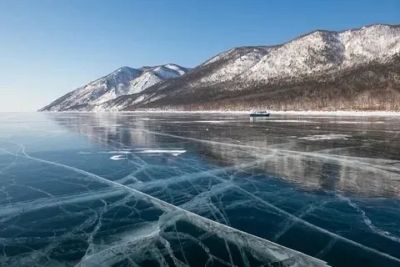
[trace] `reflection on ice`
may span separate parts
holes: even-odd
[[[399,141],[395,138],[400,124],[378,118],[386,123],[332,123],[332,118],[308,118],[302,123],[292,123],[296,118],[272,118],[283,122],[262,121],[251,123],[243,116],[198,115],[88,114],[48,114],[52,121],[70,130],[72,142],[68,149],[54,149],[54,143],[62,137],[51,135],[17,138],[11,143],[0,134],[0,245],[0,263],[17,266],[21,265],[136,266],[260,266],[322,266],[325,261],[335,266],[357,266],[362,262],[364,266],[400,266],[400,218],[398,197],[400,193],[400,161],[398,155]],[[32,152],[32,147],[44,140],[50,144]],[[89,140],[91,145],[75,140]],[[343,118],[337,121],[352,121]]]

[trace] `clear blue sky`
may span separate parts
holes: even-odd
[[[197,65],[215,54],[236,46],[247,45],[269,45],[287,41],[301,34],[317,29],[341,30],[376,23],[400,24],[400,0],[361,0],[277,1],[257,0],[253,1],[225,0],[108,0],[0,0],[0,111],[24,111],[35,110],[67,92],[125,65],[135,67],[160,64],[171,62],[190,67]]]

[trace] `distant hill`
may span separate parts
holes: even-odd
[[[137,69],[126,67],[122,67],[109,74],[71,92],[61,97],[40,110],[43,111],[57,111],[86,110],[90,106],[103,104],[103,103],[114,99],[118,97],[142,92],[144,90],[156,84],[169,79],[178,77],[186,73],[188,69],[175,64],[167,64],[153,67],[144,67]]]
[[[219,54],[181,76],[157,83],[143,90],[134,91],[104,102],[89,102],[82,109],[79,105],[71,110],[126,110],[159,109],[192,110],[239,110],[256,108],[278,110],[400,110],[400,25],[386,25],[378,24],[340,32],[318,30],[299,37],[282,45],[268,46],[238,47]]]

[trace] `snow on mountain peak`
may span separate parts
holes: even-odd
[[[80,106],[87,105],[97,105],[111,100],[123,95],[138,93],[158,83],[168,79],[178,77],[186,73],[187,69],[174,64],[169,64],[152,67],[144,67],[137,69],[125,66],[121,67],[109,74],[71,92],[55,101],[42,110],[62,110],[75,109]]]
[[[353,30],[349,30],[341,32],[323,31],[315,31],[311,33],[300,37],[273,49],[268,53],[255,65],[248,72],[248,78],[251,80],[266,80],[305,76],[317,74],[328,71],[348,68],[357,65],[361,65],[373,61],[383,61],[392,56],[400,52],[400,27],[385,25],[375,25]]]
[[[163,65],[167,68],[173,70],[177,72],[181,75],[185,74],[187,71],[187,69],[186,68],[182,68],[182,67],[175,64],[165,64],[167,65]]]

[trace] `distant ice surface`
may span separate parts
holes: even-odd
[[[0,115],[0,265],[19,266],[167,266],[325,266],[324,260],[333,266],[400,266],[400,187],[399,122],[396,117],[273,116],[269,119],[250,122],[246,114],[199,114],[77,113],[45,114],[28,114]]]
[[[312,123],[314,122],[310,120],[298,119],[283,119],[285,120],[277,119],[273,119],[271,120],[270,121],[270,122],[287,123]]]
[[[309,111],[276,111],[272,112],[274,113],[282,115],[288,114],[286,115],[324,115],[333,116],[331,115],[338,116],[361,116],[365,117],[376,116],[381,116],[385,117],[390,116],[400,116],[400,112],[382,111],[360,111],[356,110],[350,111],[315,111],[311,110]]]

